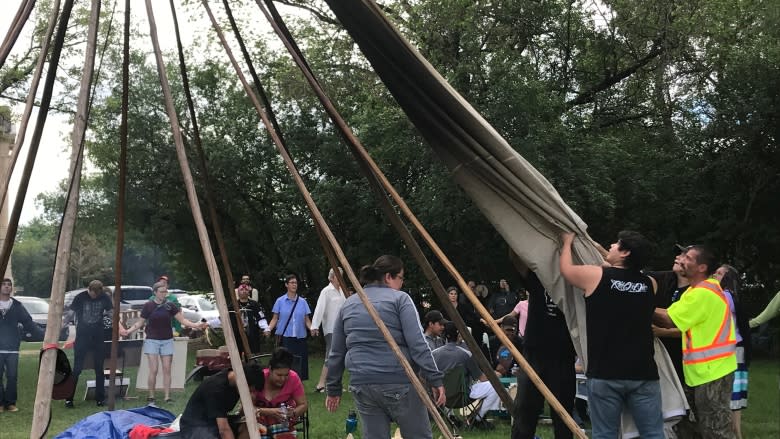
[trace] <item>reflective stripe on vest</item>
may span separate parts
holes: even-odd
[[[710,344],[697,348],[693,348],[691,332],[690,329],[685,332],[686,342],[686,347],[683,351],[683,363],[689,364],[701,363],[728,356],[733,354],[736,349],[736,339],[729,340],[732,327],[731,310],[727,298],[718,284],[707,280],[696,286],[709,290],[716,294],[726,305],[723,319],[717,334]]]

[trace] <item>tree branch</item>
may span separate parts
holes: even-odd
[[[665,47],[656,41],[652,49],[642,58],[638,60],[632,65],[624,69],[606,77],[602,81],[586,91],[579,94],[579,96],[566,102],[566,105],[569,109],[575,106],[592,102],[598,93],[607,89],[627,78],[646,65],[655,58],[665,51]]]

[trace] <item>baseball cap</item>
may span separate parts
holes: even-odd
[[[432,310],[425,314],[423,321],[424,326],[426,326],[430,323],[438,323],[445,324],[449,321],[444,318],[443,314],[437,310]]]

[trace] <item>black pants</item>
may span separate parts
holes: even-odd
[[[524,356],[529,363],[567,412],[571,414],[574,404],[576,380],[576,374],[574,368],[574,353],[568,349],[564,352],[546,352],[536,348],[525,347]],[[530,379],[521,369],[521,373],[518,377],[518,389],[514,407],[514,423],[512,429],[512,439],[534,439],[538,416],[542,413],[544,398]],[[555,439],[571,439],[574,435],[555,411],[551,410]]]
[[[105,396],[103,366],[105,355],[105,344],[103,338],[104,334],[101,321],[101,326],[95,329],[87,328],[77,328],[77,335],[74,347],[74,360],[73,375],[77,388],[79,376],[84,367],[84,361],[88,353],[92,351],[93,366],[96,378],[95,398],[97,402],[105,400]],[[74,395],[71,395],[69,400],[73,400]]]

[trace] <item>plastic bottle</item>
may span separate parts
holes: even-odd
[[[358,422],[356,414],[354,410],[349,410],[348,416],[346,420],[346,432],[347,434],[355,432],[357,428],[357,424]]]
[[[284,423],[288,421],[288,408],[286,403],[282,403],[280,406],[280,410],[282,415],[282,423]]]

